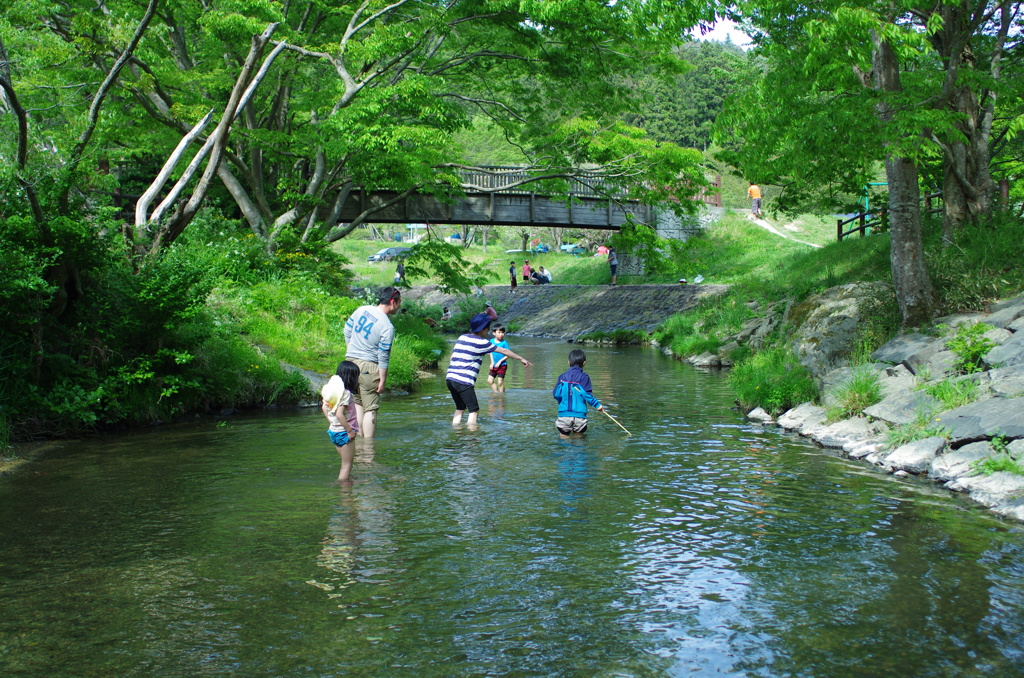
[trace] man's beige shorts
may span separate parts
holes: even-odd
[[[355,402],[361,406],[364,411],[374,411],[379,409],[380,395],[376,390],[380,381],[379,368],[378,364],[358,359],[349,359],[360,368],[359,385],[359,392],[355,394]]]

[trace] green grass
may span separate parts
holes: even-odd
[[[644,331],[618,329],[611,332],[593,332],[582,335],[576,339],[576,343],[598,343],[606,340],[617,345],[644,344],[649,343],[649,335]]]
[[[881,390],[877,373],[863,366],[855,370],[849,381],[840,386],[835,395],[835,404],[826,408],[828,419],[832,422],[860,415],[866,408],[878,403],[882,399]]]
[[[917,412],[913,421],[907,424],[901,425],[889,430],[886,435],[887,441],[891,446],[896,447],[919,440],[931,437],[940,437],[948,439],[950,434],[949,429],[941,425],[941,418],[936,416],[936,413],[930,410],[922,409]]]
[[[741,407],[746,411],[759,406],[773,415],[777,415],[801,403],[814,400],[818,396],[817,387],[807,371],[787,349],[774,348],[752,355],[735,365],[729,376],[729,382]]]
[[[503,284],[509,281],[508,270],[510,261],[516,261],[517,272],[521,270],[524,259],[529,259],[533,269],[542,266],[553,273],[553,283],[560,284],[598,285],[610,283],[610,271],[606,258],[589,255],[576,256],[554,251],[543,253],[505,252],[519,247],[518,237],[506,236],[504,243],[490,235],[486,253],[481,244],[474,244],[462,249],[463,256],[469,262],[483,265],[489,274],[488,284]],[[367,239],[368,232],[360,231],[333,244],[334,249],[351,260],[351,268],[355,276],[354,285],[377,287],[392,284],[397,262],[368,262],[367,257],[385,247],[404,243]],[[409,285],[427,285],[432,281],[407,278]],[[548,237],[547,243],[553,247],[553,241]],[[446,233],[452,232],[446,229],[439,232]]]
[[[944,379],[933,383],[925,384],[923,390],[942,404],[942,410],[949,410],[969,404],[977,399],[978,393],[978,384],[970,379],[964,379],[954,380]]]
[[[366,301],[334,296],[302,280],[282,280],[275,283],[219,288],[212,301],[221,311],[230,315],[252,343],[265,347],[277,358],[291,365],[331,375],[345,354],[344,325],[350,314]],[[437,352],[446,349],[446,340],[423,322],[423,313],[412,303],[408,313],[391,317],[396,329],[388,376],[388,386],[407,387],[417,383],[420,368],[437,361]]]

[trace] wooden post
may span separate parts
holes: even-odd
[[[859,218],[859,227],[860,237],[864,237],[866,234],[866,215],[862,213]]]
[[[837,241],[842,241],[843,237],[843,219],[837,219]]]

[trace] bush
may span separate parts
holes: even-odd
[[[978,384],[970,379],[965,378],[954,381],[944,379],[934,383],[926,384],[923,390],[941,403],[943,410],[948,410],[963,406],[975,401],[978,393]]]
[[[982,359],[990,350],[996,346],[995,342],[982,335],[993,328],[985,323],[976,323],[971,325],[962,325],[958,327],[955,336],[947,340],[946,347],[957,356],[954,367],[960,374],[968,374],[984,370]]]
[[[1024,268],[1020,264],[1024,256],[1024,220],[1011,215],[994,214],[979,223],[955,229],[953,246],[942,247],[940,219],[926,221],[926,258],[929,272],[944,311],[948,313],[959,311],[980,310],[991,300],[1011,296],[1024,289]]]
[[[729,376],[729,382],[741,407],[745,410],[759,407],[776,416],[801,403],[813,400],[817,397],[817,388],[809,373],[787,349],[774,348],[753,355],[735,366]]]
[[[919,440],[931,437],[938,437],[949,438],[950,432],[948,428],[941,426],[941,417],[936,417],[934,411],[923,409],[917,412],[913,421],[907,424],[901,425],[889,430],[886,434],[887,441],[890,445],[895,447]]]
[[[865,366],[856,369],[850,379],[837,389],[835,396],[836,400],[835,404],[827,408],[828,417],[831,422],[860,415],[867,408],[881,401],[881,389],[878,379],[878,373]]]

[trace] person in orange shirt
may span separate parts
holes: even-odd
[[[761,204],[762,198],[761,189],[756,184],[751,184],[748,190],[748,195],[752,202],[751,212],[754,217],[761,218]]]

